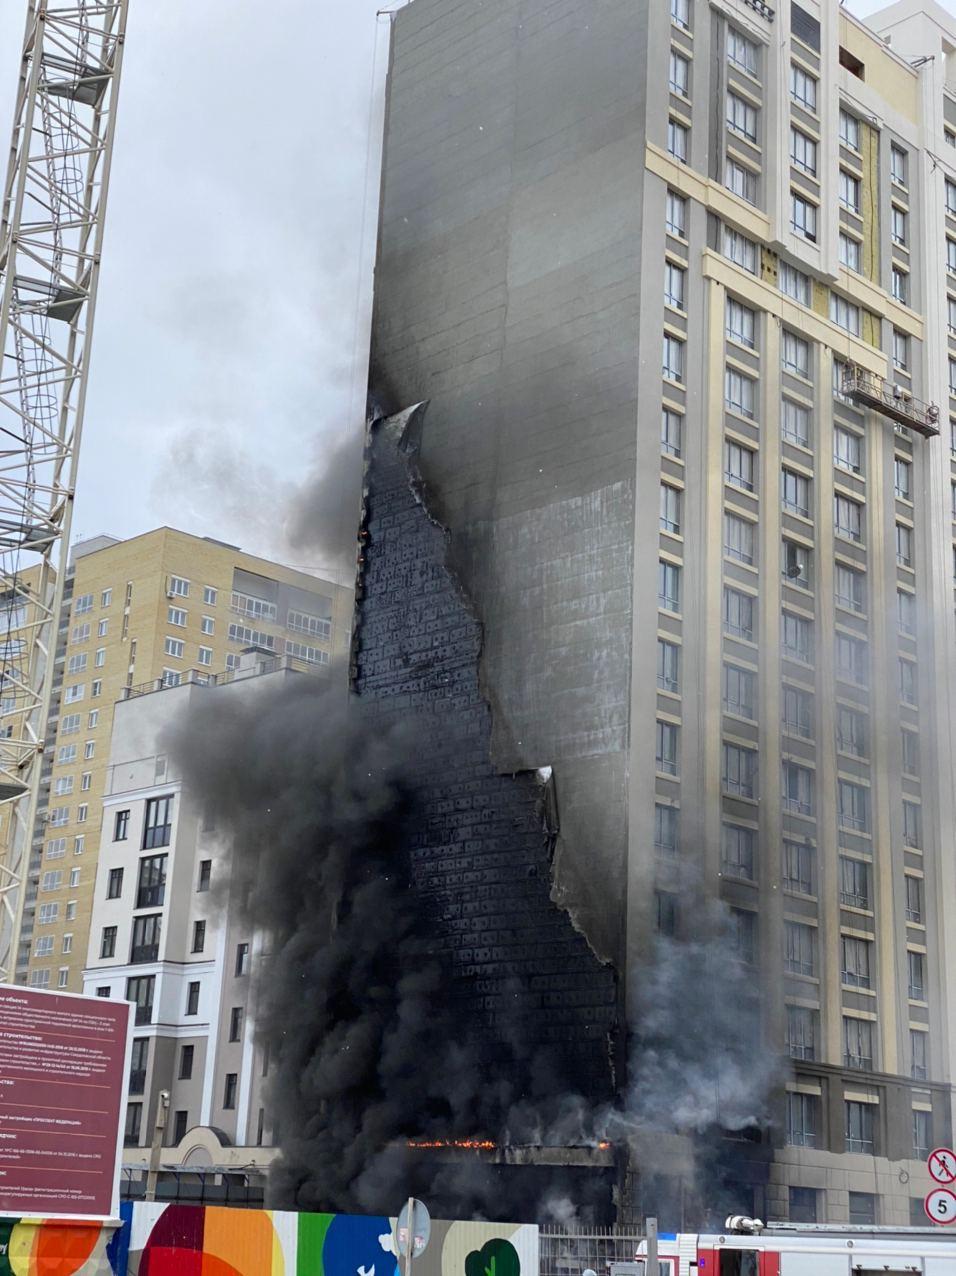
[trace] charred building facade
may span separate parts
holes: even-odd
[[[774,7],[754,0],[415,0],[394,17],[373,337],[373,386],[391,412],[428,400],[424,425],[415,427],[429,513],[447,532],[442,551],[469,604],[465,613],[417,600],[412,626],[392,590],[421,586],[431,547],[420,529],[404,549],[391,508],[376,514],[372,482],[368,564],[391,544],[393,582],[368,574],[359,608],[356,690],[437,700],[452,694],[427,681],[424,669],[443,669],[475,724],[472,757],[438,801],[471,810],[472,833],[450,851],[436,809],[434,835],[420,856],[464,978],[484,1013],[503,995],[501,949],[514,943],[551,997],[529,1002],[544,1031],[582,1025],[591,1044],[639,1027],[655,935],[687,941],[698,929],[697,900],[721,900],[736,945],[734,959],[761,991],[764,1051],[781,1060],[774,1098],[761,1113],[760,1146],[738,1160],[739,1210],[804,1220],[908,1223],[918,1197],[908,1186],[924,1154],[950,1135],[956,1001],[944,954],[955,924],[953,721],[953,493],[955,480],[946,408],[956,414],[956,25],[933,1],[899,3],[863,27],[832,0]],[[553,846],[544,859],[516,816],[515,852],[494,812],[502,798],[492,778],[551,768],[560,814]],[[499,892],[508,918],[483,940],[471,922]],[[661,1141],[634,1138],[635,1169],[659,1172]],[[623,1094],[636,1067],[587,1074],[600,1100],[608,1083]]]

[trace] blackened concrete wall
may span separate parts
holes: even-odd
[[[546,788],[535,774],[501,775],[491,763],[491,715],[480,689],[478,671],[483,629],[446,564],[449,537],[431,517],[414,484],[417,472],[406,451],[411,439],[402,432],[410,416],[404,415],[373,427],[369,442],[363,560],[359,577],[352,673],[352,687],[366,703],[428,722],[417,759],[419,811],[411,852],[413,879],[434,921],[436,946],[447,958],[455,982],[446,995],[456,1003],[456,1018],[485,1043],[485,1057],[506,1071],[511,1058],[518,1087],[525,1083],[531,1057],[547,1064],[556,1092],[573,1091],[594,1099],[611,1099],[614,1083],[614,1059],[620,1044],[617,984],[613,969],[600,963],[564,911],[550,899],[551,820]],[[410,413],[412,440],[423,413]],[[494,1041],[507,1048],[505,1058],[495,1059]]]
[[[431,401],[420,459],[439,518],[449,527],[455,566],[484,624],[483,688],[493,711],[493,757],[501,769],[554,765],[562,815],[555,874],[557,893],[599,953],[619,959],[622,953],[636,419],[647,0],[415,0],[394,19],[373,342],[372,389],[393,409],[424,399]]]

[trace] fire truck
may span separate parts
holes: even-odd
[[[956,1234],[937,1226],[901,1228],[777,1223],[763,1224],[756,1220],[733,1217],[726,1221],[724,1232],[708,1234],[689,1233],[661,1234],[658,1239],[659,1276],[915,1276],[956,1276]],[[635,1263],[610,1263],[610,1276],[646,1276],[646,1242],[638,1247]]]

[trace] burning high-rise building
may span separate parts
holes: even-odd
[[[456,976],[450,992],[506,1033],[509,997],[530,1036],[559,1046],[560,1084],[599,1105],[612,1089],[651,1137],[631,1137],[632,1179],[685,1177],[694,1138],[710,1139],[705,1174],[730,1165],[737,1209],[797,1219],[909,1222],[921,1157],[950,1133],[956,997],[944,955],[956,921],[953,855],[953,490],[949,411],[956,403],[956,22],[930,0],[905,0],[862,26],[834,0],[772,6],[759,0],[472,0],[415,0],[394,17],[373,348],[373,384],[390,412],[427,400],[401,440],[373,434],[367,550],[354,683],[362,696],[440,706],[460,691],[462,750],[446,757],[413,871],[427,883]],[[387,508],[385,476],[403,448],[417,451],[426,509]],[[428,603],[428,565],[440,552],[465,595],[461,608]],[[726,1126],[754,1134],[734,1144],[714,1134]],[[752,1043],[740,1020],[755,1010],[761,1023]]]

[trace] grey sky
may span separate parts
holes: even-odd
[[[375,19],[380,0],[131,0],[124,77],[73,535],[108,531],[125,537],[165,522],[288,559],[281,532],[290,491],[362,405],[351,390],[354,369],[364,365],[364,337],[370,277],[360,261],[370,118],[377,121],[384,78],[387,18]],[[8,0],[0,8],[0,134],[9,130],[26,0]],[[872,0],[848,0],[851,11],[864,16],[882,6]],[[366,244],[374,235],[374,208],[368,208]]]

